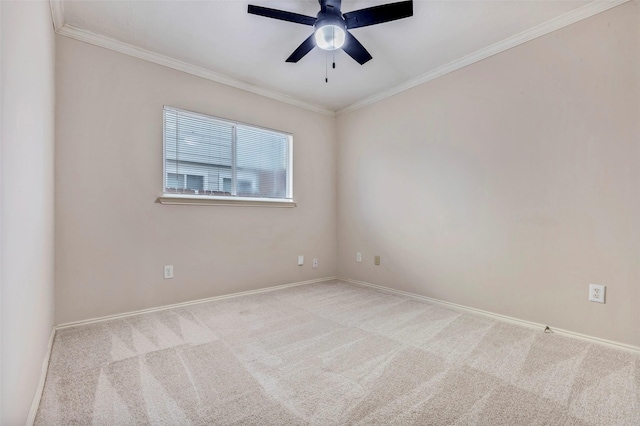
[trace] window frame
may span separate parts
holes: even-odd
[[[294,200],[293,175],[293,137],[292,133],[227,119],[166,105],[163,105],[162,114],[162,137],[163,141],[162,148],[162,195],[157,198],[156,202],[167,205],[213,205],[236,206],[286,207],[296,207],[297,203]],[[236,171],[237,164],[236,141],[237,127],[242,126],[286,136],[287,140],[287,153],[286,186],[287,198],[273,198],[238,196],[234,195],[229,196],[171,193],[166,192],[167,166],[166,151],[167,141],[165,129],[166,125],[166,116],[165,112],[167,109],[182,112],[201,117],[205,119],[220,122],[232,126],[232,159],[231,170],[232,188],[234,188],[233,181],[237,180]]]

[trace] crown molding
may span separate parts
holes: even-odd
[[[397,94],[487,58],[577,22],[625,3],[630,0],[596,0],[588,4],[559,16],[527,30],[465,56],[391,88],[365,98],[337,111],[337,115],[348,113],[360,109]]]
[[[214,71],[144,49],[104,36],[66,24],[64,20],[63,0],[50,0],[54,28],[57,34],[98,46],[210,80],[318,113],[330,116],[348,113],[360,109],[397,94],[522,44],[625,3],[630,0],[597,0],[501,41],[472,53],[386,90],[360,100],[336,111],[331,110],[319,105],[299,100],[283,93],[263,88]]]
[[[62,0],[50,0],[50,5],[52,16],[54,30],[58,33],[58,30],[64,26],[64,8]]]
[[[266,97],[304,109],[330,116],[335,116],[335,112],[318,105],[305,102],[279,92],[268,90],[213,71],[203,67],[198,66],[141,48],[104,36],[66,24],[57,29],[57,34],[98,46],[140,59],[190,74],[229,86]]]

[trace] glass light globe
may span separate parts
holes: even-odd
[[[315,32],[315,37],[316,45],[320,48],[324,50],[335,50],[340,48],[344,45],[345,39],[345,33],[344,29],[339,26],[333,25],[326,25],[318,28]]]

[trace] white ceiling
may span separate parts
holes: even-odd
[[[312,31],[312,27],[247,14],[248,3],[315,16],[320,7],[316,0],[138,1],[91,1],[63,0],[61,10],[66,28],[85,30],[200,67],[251,87],[288,97],[317,108],[336,111],[400,89],[431,75],[442,74],[452,63],[464,65],[584,17],[589,1],[526,0],[520,1],[414,1],[414,17],[351,31],[374,57],[362,67],[340,50],[335,55],[337,69],[329,69],[329,83],[324,82],[327,53],[316,48],[296,64],[286,63],[285,59]],[[346,12],[394,1],[364,0],[342,0],[342,11]]]

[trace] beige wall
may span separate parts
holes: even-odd
[[[335,157],[335,119],[64,37],[57,37],[56,227],[56,324],[225,294],[336,275]],[[294,136],[294,196],[299,206],[292,209],[257,207],[190,206],[168,206],[154,203],[162,191],[162,105],[168,105],[265,127],[291,132]],[[163,280],[164,264],[174,264],[175,279]],[[297,254],[305,254],[305,266],[297,267]],[[319,258],[319,269],[311,269],[312,257]]]
[[[56,255],[56,323],[61,323],[336,274],[362,280],[633,345],[640,345],[640,112],[640,43],[638,2],[631,2],[335,120],[327,117],[63,37],[57,38]],[[296,209],[221,207],[163,206],[154,202],[162,187],[162,108],[164,104],[294,133]],[[586,300],[588,283],[607,284],[607,305],[595,304]],[[163,264],[175,265],[175,280],[162,280]],[[296,267],[296,255],[305,254],[307,265]],[[310,258],[320,257],[320,269],[311,269]],[[364,253],[364,263],[355,263],[355,251]],[[373,255],[382,255],[382,266],[373,266]]]
[[[355,112],[338,116],[338,215],[339,275],[382,285],[640,347],[640,4],[630,2]],[[586,301],[589,282],[607,285],[607,303],[603,305]],[[382,255],[382,266],[373,266],[373,255]],[[355,252],[363,251],[363,263],[355,263]]]
[[[25,423],[40,377],[53,324],[54,214],[54,98],[55,94],[54,77],[55,49],[49,2],[0,2],[2,39],[1,60],[1,122],[2,132],[0,156],[1,168],[0,186],[1,202],[1,332],[2,414],[0,420],[1,425],[20,425]]]

